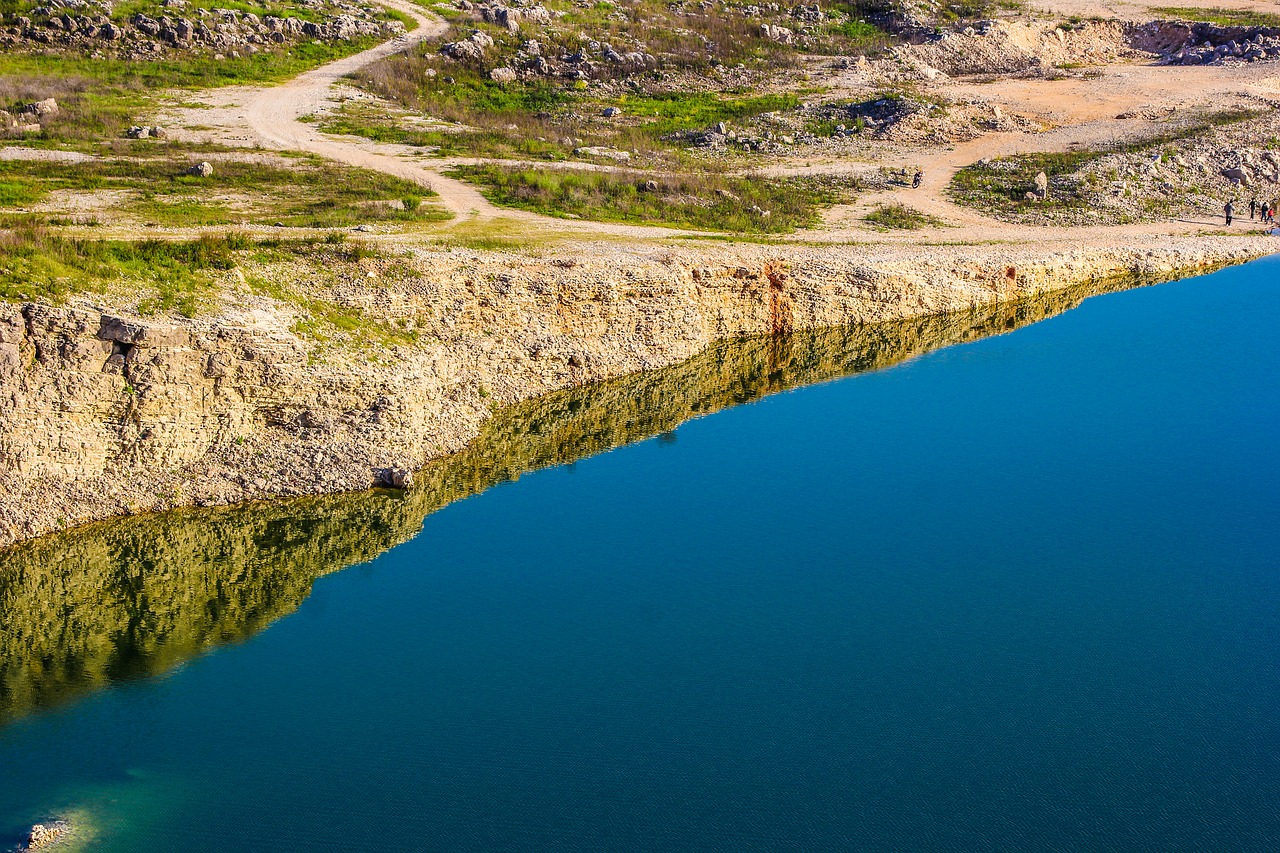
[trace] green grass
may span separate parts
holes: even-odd
[[[1195,7],[1162,6],[1150,8],[1151,13],[1185,21],[1207,22],[1222,26],[1242,26],[1246,27],[1261,26],[1273,27],[1280,26],[1280,14],[1252,10],[1232,9],[1216,7],[1203,8]]]
[[[800,101],[797,96],[790,94],[774,94],[750,97],[727,97],[708,92],[668,92],[643,95],[623,96],[612,102],[628,115],[649,119],[641,127],[650,136],[660,137],[683,131],[706,129],[720,122],[730,122],[753,118],[767,112],[788,110],[796,107]]]
[[[204,237],[189,241],[128,241],[72,239],[36,226],[0,230],[0,300],[62,302],[72,293],[113,291],[137,297],[136,310],[144,316],[169,311],[193,318],[214,301],[224,299],[240,283],[226,280],[226,273],[241,267],[252,271],[242,279],[249,291],[291,304],[303,312],[293,331],[323,343],[341,333],[363,348],[414,343],[418,335],[391,322],[369,319],[358,309],[334,303],[286,282],[304,282],[312,288],[340,267],[378,256],[371,246],[336,233],[320,238],[255,240],[243,234]],[[297,261],[316,267],[314,275],[298,277]],[[273,274],[272,266],[286,267],[288,275]]]
[[[414,183],[376,172],[338,165],[310,157],[296,157],[288,166],[231,160],[216,160],[211,178],[198,178],[183,174],[193,159],[160,149],[169,158],[97,158],[78,163],[27,161],[0,161],[0,210],[30,205],[47,199],[54,190],[78,193],[117,191],[125,195],[114,207],[152,224],[176,227],[201,227],[239,222],[310,227],[342,227],[375,220],[415,222],[441,221],[448,215],[423,201],[435,195]],[[225,200],[228,196],[237,199],[235,207]]]
[[[564,141],[569,134],[583,145],[601,145],[641,152],[671,160],[681,157],[677,148],[665,140],[679,133],[710,128],[718,122],[746,122],[767,112],[791,110],[800,102],[794,93],[744,97],[706,92],[675,92],[625,95],[605,100],[593,99],[567,88],[549,85],[504,87],[463,75],[450,84],[434,80],[410,99],[422,113],[461,125],[456,129],[419,128],[366,104],[347,103],[324,119],[321,128],[324,132],[349,134],[374,140],[434,148],[438,156],[477,156],[562,161],[570,158],[576,145]],[[570,128],[560,127],[554,109],[596,115],[605,106],[621,107],[624,117],[608,125],[579,124]]]
[[[864,218],[867,222],[886,230],[919,230],[925,227],[939,227],[945,224],[941,220],[904,204],[891,204],[879,206]]]
[[[0,180],[0,207],[12,207],[23,206],[35,203],[43,197],[44,192],[39,188],[22,181],[10,181]]]
[[[322,298],[314,293],[315,287],[301,287],[296,275],[282,277],[271,273],[271,266],[300,259],[330,271],[340,266],[378,257],[376,249],[360,240],[349,240],[341,233],[333,233],[320,240],[259,241],[250,259],[254,262],[244,284],[252,294],[269,297],[297,308],[302,315],[290,327],[295,334],[326,345],[341,336],[363,350],[416,343],[420,334],[397,325],[396,321],[372,319],[357,309]]]
[[[983,164],[973,164],[962,169],[954,176],[950,190],[957,201],[997,212],[1015,212],[1031,207],[1079,208],[1087,204],[1079,186],[1065,188],[1054,184],[1054,178],[1070,175],[1089,163],[1111,152],[1086,150],[1082,151],[1019,155]],[[1026,200],[1026,193],[1033,190],[1035,176],[1042,170],[1049,179],[1052,189],[1046,202]]]
[[[35,226],[0,232],[0,299],[60,301],[72,292],[101,291],[114,282],[125,281],[147,294],[138,305],[143,314],[174,309],[187,316],[195,316],[203,299],[217,292],[217,274],[235,266],[231,253],[245,248],[251,243],[243,236],[204,237],[188,242],[143,241],[135,242],[71,239]]]
[[[327,133],[352,135],[379,142],[401,144],[433,149],[436,156],[481,156],[497,158],[527,158],[553,161],[567,159],[573,149],[553,139],[501,130],[467,129],[447,130],[416,128],[396,117],[363,104],[346,103],[338,110],[326,116],[320,124],[320,129]]]
[[[136,92],[160,88],[199,89],[230,85],[283,81],[316,66],[360,51],[376,43],[375,39],[366,38],[332,43],[310,41],[294,43],[277,52],[270,51],[219,60],[196,54],[179,58],[169,58],[140,61],[67,55],[25,54],[13,52],[0,54],[0,76],[19,75],[52,78],[79,78],[99,85],[123,87]]]
[[[295,17],[305,21],[321,22],[324,16],[313,9],[298,5],[283,6],[241,2],[241,0],[219,0],[210,5],[220,10],[224,9],[242,13],[252,13],[259,17],[274,16],[282,18]],[[156,18],[167,13],[172,16],[172,10],[162,7],[157,0],[125,0],[112,6],[111,18],[118,22],[126,22],[139,13]],[[185,10],[182,14],[189,15]],[[39,4],[30,3],[34,6]]]
[[[813,52],[834,55],[847,55],[857,52],[874,55],[886,49],[895,42],[892,34],[871,23],[868,18],[884,20],[890,10],[881,3],[871,7],[864,3],[835,2],[823,4],[827,21],[818,28],[818,37]]]
[[[453,83],[447,83],[440,77],[429,80],[424,86],[424,93],[428,93],[436,109],[433,113],[450,114],[460,110],[464,112],[476,111],[494,113],[524,113],[551,110],[566,105],[571,99],[569,92],[563,87],[548,82],[499,84],[484,76],[459,69],[452,75]]]
[[[999,12],[1018,12],[1025,9],[1025,4],[1019,0],[960,0],[960,2],[947,4],[940,10],[939,19],[944,21],[965,20],[976,20],[994,17]]]
[[[653,177],[645,173],[520,169],[489,165],[460,167],[452,173],[479,185],[493,203],[557,216],[748,233],[785,233],[817,223],[824,208],[851,200],[853,187],[849,182],[724,176],[708,174],[667,176],[657,179],[657,191],[645,191],[644,184]]]
[[[92,148],[105,140],[120,139],[131,124],[145,123],[154,107],[153,92],[174,89],[195,89],[280,82],[310,69],[372,46],[378,40],[369,38],[337,43],[299,42],[281,50],[216,60],[204,55],[138,61],[80,56],[66,53],[59,55],[0,53],[0,107],[55,96],[61,108],[60,115],[46,122],[40,135],[22,137],[25,146]]]

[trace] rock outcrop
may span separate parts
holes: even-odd
[[[35,824],[30,831],[24,846],[20,849],[28,851],[44,850],[52,847],[67,838],[71,831],[71,825],[65,821],[52,821],[54,822]]]
[[[387,480],[386,471],[410,472],[473,441],[495,410],[538,395],[682,362],[720,339],[903,319],[994,304],[1115,276],[1159,277],[1254,258],[1272,248],[1265,238],[1170,239],[1157,249],[1114,248],[1055,253],[1032,247],[940,247],[924,259],[883,250],[753,246],[691,251],[648,247],[563,258],[533,258],[493,253],[419,251],[410,274],[348,282],[335,295],[354,309],[417,329],[417,341],[375,342],[336,354],[292,332],[288,309],[199,320],[150,320],[102,310],[87,303],[57,308],[33,303],[0,305],[0,545],[92,520],[183,505],[213,505],[284,496],[361,490]]]
[[[439,508],[542,467],[567,463],[634,441],[669,432],[684,421],[791,388],[888,366],[939,347],[1009,331],[1065,311],[1110,285],[1056,291],[1035,298],[895,322],[800,332],[781,338],[757,337],[717,343],[679,365],[592,385],[573,387],[505,408],[487,422],[466,449],[419,469],[410,492],[379,491],[141,516],[92,525],[0,550],[0,693],[0,723],[71,700],[115,681],[157,675],[214,646],[243,640],[299,607],[318,576],[370,559],[416,534],[424,517]]]

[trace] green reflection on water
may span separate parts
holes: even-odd
[[[415,535],[429,512],[535,469],[568,462],[647,437],[668,433],[683,421],[780,391],[891,365],[935,348],[1012,330],[1068,310],[1092,294],[1128,287],[1133,282],[1111,282],[1000,306],[898,322],[729,341],[671,368],[547,395],[499,412],[467,450],[433,464],[417,475],[417,487],[407,494],[374,492],[226,508],[179,511],[100,523],[0,551],[0,724],[42,708],[54,706],[117,681],[160,674],[207,649],[248,638],[301,605],[318,576],[369,560]]]

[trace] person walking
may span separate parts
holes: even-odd
[[[1225,224],[1229,227],[1232,223],[1234,208],[1232,202],[1228,201],[1224,206]]]
[[[1250,205],[1250,218],[1252,221],[1255,217],[1255,213],[1259,205],[1256,197],[1251,198]]]

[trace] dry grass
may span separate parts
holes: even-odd
[[[488,198],[495,203],[551,215],[575,217],[599,221],[614,221],[705,229],[743,233],[784,233],[816,223],[823,208],[852,200],[854,184],[834,179],[780,179],[757,177],[732,177],[706,173],[665,176],[655,180],[646,173],[630,171],[599,172],[595,171],[517,169],[494,166],[471,166],[455,169],[457,175],[480,185]]]

